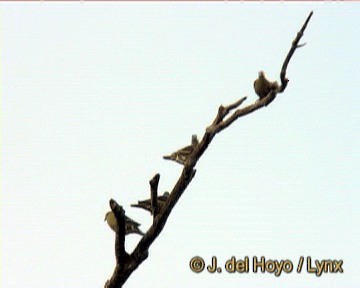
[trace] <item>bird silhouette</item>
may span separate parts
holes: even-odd
[[[260,98],[261,99],[268,95],[271,91],[272,90],[278,89],[279,86],[277,82],[276,81],[272,82],[266,79],[265,75],[263,71],[260,71],[258,75],[258,77],[254,82],[254,88],[256,93]]]
[[[141,208],[148,211],[152,214],[151,199],[147,199],[147,200],[138,201],[138,204],[131,204],[131,207]],[[164,205],[170,194],[168,193],[170,192],[165,191],[163,195],[157,197],[157,204],[160,210],[163,205]]]
[[[138,234],[142,236],[145,235],[139,228],[139,227],[141,224],[133,220],[125,215],[125,235],[127,235],[133,233]],[[107,221],[107,223],[111,229],[115,232],[116,232],[118,228],[118,224],[115,216],[113,212],[111,211],[110,211],[106,213],[104,221]]]
[[[170,160],[174,161],[180,164],[184,165],[189,156],[193,151],[198,144],[199,142],[197,136],[198,135],[192,135],[192,138],[191,145],[184,147],[178,150],[170,155],[163,156],[163,159]]]

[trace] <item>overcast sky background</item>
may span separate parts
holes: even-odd
[[[149,181],[154,174],[161,173],[159,191],[171,190],[181,172],[181,165],[163,160],[162,156],[190,143],[192,133],[201,136],[215,116],[220,104],[229,104],[247,94],[246,106],[257,99],[252,86],[259,70],[264,70],[269,79],[279,79],[280,68],[293,40],[310,11],[315,10],[302,41],[308,44],[296,52],[288,68],[289,87],[271,105],[237,121],[216,137],[196,166],[197,174],[171,214],[162,233],[150,248],[149,257],[129,278],[125,287],[353,287],[360,284],[359,141],[360,11],[357,3],[154,3],[82,3],[1,3],[2,139],[2,287],[102,287],[115,268],[114,234],[102,220],[109,209],[108,200],[113,198],[123,205],[127,215],[140,222],[144,231],[151,225],[151,217],[143,210],[130,208],[130,204],[149,197]],[[228,274],[193,273],[189,268],[189,260],[198,254],[208,263],[216,255],[221,266],[233,255],[239,259],[254,256],[293,261],[294,272],[277,277],[268,273]],[[343,259],[344,274],[324,274],[320,277],[306,273],[305,266],[301,274],[295,272],[300,255],[315,259]],[[140,239],[136,234],[126,237],[126,247],[130,253]]]

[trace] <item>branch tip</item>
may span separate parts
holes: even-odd
[[[155,174],[151,180],[149,182],[150,185],[157,185],[157,182],[158,184],[160,178],[160,174],[158,173],[156,174]]]
[[[299,44],[295,47],[297,48],[300,48],[305,46],[307,43],[301,43],[303,44]]]

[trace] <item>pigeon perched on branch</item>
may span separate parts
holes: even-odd
[[[259,75],[257,79],[254,82],[254,87],[256,94],[261,98],[259,99],[263,98],[269,94],[271,90],[275,90],[278,89],[279,86],[277,82],[276,81],[272,82],[266,79],[263,71],[260,71],[258,75]]]

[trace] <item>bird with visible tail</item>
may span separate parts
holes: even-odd
[[[180,164],[184,165],[189,156],[194,150],[195,148],[199,143],[197,136],[198,135],[192,135],[192,138],[191,145],[185,147],[178,150],[170,155],[163,156],[163,159],[170,160],[174,161]]]
[[[268,95],[272,90],[275,90],[279,88],[277,81],[272,82],[267,79],[266,79],[265,75],[263,71],[260,71],[258,75],[258,77],[254,82],[254,88],[256,93],[260,98],[261,99]]]
[[[141,208],[148,211],[152,214],[151,198],[146,200],[138,201],[138,204],[131,204],[131,207]],[[157,204],[160,210],[165,203],[170,195],[169,192],[165,191],[163,195],[157,197]]]
[[[145,235],[139,228],[139,227],[141,224],[133,220],[125,215],[125,235],[127,235],[133,233],[138,234],[142,236]],[[107,223],[111,229],[115,232],[118,230],[118,224],[115,215],[112,211],[110,211],[106,213],[104,221],[107,221]]]

